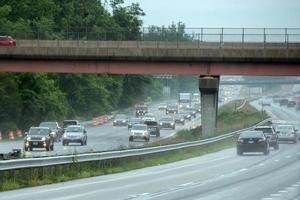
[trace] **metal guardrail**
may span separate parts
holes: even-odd
[[[159,153],[181,149],[186,148],[199,146],[219,141],[225,139],[229,138],[243,131],[252,129],[254,126],[229,133],[211,138],[201,140],[168,145],[152,147],[137,149],[132,149],[128,150],[107,152],[95,153],[90,153],[74,155],[63,156],[38,158],[24,159],[10,160],[0,161],[0,171],[11,170],[25,168],[40,167],[56,165],[64,164],[68,164],[76,162],[83,162],[101,160],[114,159],[128,157],[144,155],[150,154]],[[270,119],[267,119],[257,124],[257,125],[262,124],[268,121]]]

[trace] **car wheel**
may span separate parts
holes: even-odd
[[[33,151],[33,148],[31,147],[29,147],[29,151]]]
[[[64,140],[62,143],[63,146],[66,146],[66,142]]]
[[[175,126],[173,126],[172,129],[175,130]]]
[[[46,151],[50,151],[50,147],[48,145],[46,148]]]
[[[150,141],[150,138],[145,138],[145,141],[148,142]]]

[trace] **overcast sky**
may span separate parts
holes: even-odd
[[[133,2],[138,2],[146,14],[146,16],[142,18],[144,22],[144,26],[153,25],[161,26],[170,24],[173,22],[178,22],[180,21],[185,23],[187,27],[268,27],[272,28],[277,27],[281,28],[284,27],[300,27],[300,0],[125,0],[125,4],[130,4]]]

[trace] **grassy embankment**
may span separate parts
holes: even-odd
[[[22,169],[11,171],[0,172],[0,191],[40,185],[61,182],[76,179],[109,174],[122,172],[146,167],[159,165],[186,159],[203,155],[234,146],[237,137],[233,137],[217,142],[201,146],[177,150],[170,152],[134,157],[110,160],[79,163],[75,161],[71,164],[62,165],[27,169]],[[241,111],[234,111],[233,105],[229,104],[220,110],[218,119],[219,121],[218,130],[218,134],[232,131],[250,126],[258,122],[267,117],[264,113],[263,115],[252,107],[247,104]],[[199,128],[190,131],[186,130],[178,132],[175,137],[157,142],[156,145],[200,139],[201,137],[201,132]]]

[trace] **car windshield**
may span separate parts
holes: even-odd
[[[148,109],[147,106],[140,106],[136,107],[136,110],[147,110]]]
[[[272,129],[273,128],[255,128],[256,129],[254,130],[261,131],[265,134],[270,135],[268,134],[273,134]]]
[[[68,128],[67,126],[66,132],[82,132],[83,131],[82,127],[75,127],[69,126]]]
[[[47,127],[51,129],[56,129],[57,128],[57,124],[56,123],[48,122],[42,122],[40,125],[40,127]]]
[[[293,132],[293,126],[277,126],[276,129],[276,131],[285,132]]]
[[[77,122],[75,121],[64,121],[63,123],[63,127],[67,127],[71,125],[77,125]]]
[[[132,130],[147,130],[147,126],[143,125],[134,125],[132,128]]]
[[[127,118],[126,115],[116,115],[115,119],[124,120],[128,119]]]
[[[156,126],[157,124],[157,122],[155,121],[146,121],[143,123],[149,126]]]
[[[30,129],[30,132],[29,130],[28,135],[45,135],[49,134],[49,129],[45,129],[33,128],[35,129]]]

